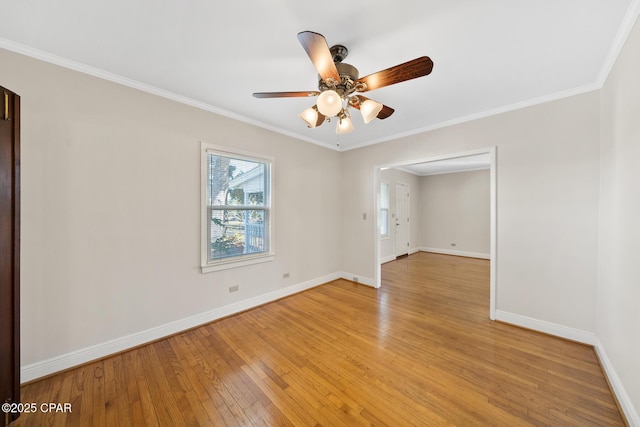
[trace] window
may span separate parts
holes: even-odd
[[[266,261],[273,259],[271,232],[272,215],[271,204],[271,174],[272,160],[203,143],[202,158],[203,189],[202,260],[202,271],[208,272]]]
[[[389,189],[390,187],[388,183],[382,182],[380,186],[380,206],[379,223],[380,237],[389,237]]]

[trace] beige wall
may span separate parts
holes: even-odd
[[[172,323],[244,301],[261,302],[254,298],[328,276],[340,271],[341,200],[337,190],[341,182],[340,153],[86,75],[9,52],[0,49],[1,83],[21,95],[22,107],[22,324],[22,366],[28,365],[67,355],[67,362],[104,354],[91,348],[113,342],[105,349],[118,349],[118,340],[134,344],[138,338],[153,337],[147,330],[170,325],[159,332],[171,331]],[[200,273],[200,144],[201,140],[275,157],[275,262],[205,274]],[[230,294],[227,287],[239,284],[239,292]]]
[[[628,399],[621,402],[633,419],[630,425],[640,425],[640,345],[640,281],[638,273],[638,263],[640,258],[640,25],[637,21],[602,91],[602,115],[600,228],[597,315],[597,334],[622,387],[627,391]]]
[[[600,104],[598,91],[576,96],[343,153],[343,269],[372,279],[376,273],[374,246],[375,224],[360,220],[362,212],[371,212],[374,206],[374,172],[377,165],[417,161],[497,146],[497,310],[593,333],[595,329],[596,272],[598,225],[599,139]]]
[[[0,49],[0,83],[22,96],[22,365],[47,364],[52,359],[118,340],[220,308],[258,303],[261,297],[327,278],[340,271],[372,279],[376,273],[375,166],[429,159],[497,146],[497,310],[597,334],[628,399],[626,408],[640,407],[640,378],[636,364],[640,356],[640,290],[634,268],[638,258],[640,204],[638,184],[640,93],[640,30],[637,24],[602,91],[592,92],[343,153],[339,153]],[[209,274],[199,273],[200,140],[275,156],[276,258],[274,262]],[[227,286],[240,284],[240,292],[229,295]]]
[[[490,257],[490,175],[489,170],[480,170],[427,176],[421,178],[417,201],[420,213],[419,220],[421,224],[420,245],[424,250],[462,255]]]

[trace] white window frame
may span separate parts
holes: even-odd
[[[275,221],[274,208],[274,190],[273,186],[275,158],[263,155],[252,153],[234,148],[221,146],[201,141],[201,148],[201,272],[205,273],[223,270],[272,261],[275,259],[274,225]],[[265,190],[265,205],[267,213],[266,217],[268,221],[266,235],[268,250],[257,254],[246,254],[215,260],[209,260],[210,240],[209,230],[208,181],[208,153],[213,153],[238,159],[261,162],[267,164],[268,168],[267,188]]]

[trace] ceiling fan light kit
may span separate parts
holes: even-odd
[[[319,118],[318,109],[315,104],[313,107],[308,108],[302,112],[299,116],[307,125],[310,128],[314,128],[317,126],[318,116]]]
[[[384,119],[393,114],[394,109],[355,93],[369,91],[427,75],[431,73],[433,66],[431,59],[425,56],[407,62],[360,78],[358,70],[354,66],[342,62],[348,55],[348,49],[340,44],[330,48],[321,34],[309,31],[298,33],[298,38],[319,74],[318,91],[278,92],[261,92],[252,94],[258,98],[302,97],[314,96],[318,97],[315,105],[303,111],[299,116],[310,128],[315,128],[333,117],[339,118],[335,129],[338,134],[346,134],[354,130],[348,109],[353,108],[360,110],[365,124],[369,123],[375,118]]]
[[[360,104],[360,110],[362,114],[365,124],[367,124],[373,120],[379,114],[382,109],[383,105],[373,100],[368,99]]]
[[[350,118],[347,112],[343,111],[339,117],[339,121],[336,127],[336,133],[339,134],[346,134],[351,132],[355,129]]]
[[[343,109],[342,104],[342,98],[335,90],[329,89],[322,92],[318,97],[316,105],[319,112],[326,116],[337,116],[341,111]]]

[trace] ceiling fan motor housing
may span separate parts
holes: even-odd
[[[343,61],[348,55],[348,50],[345,46],[341,45],[335,45],[330,48],[330,53],[334,62],[335,63],[339,63]]]
[[[319,77],[319,83],[318,87],[321,92],[327,90],[332,89],[339,93],[341,96],[348,95],[355,91],[355,82],[359,77],[359,71],[353,66],[346,63],[336,62],[335,65],[340,76],[340,82],[328,82]]]

